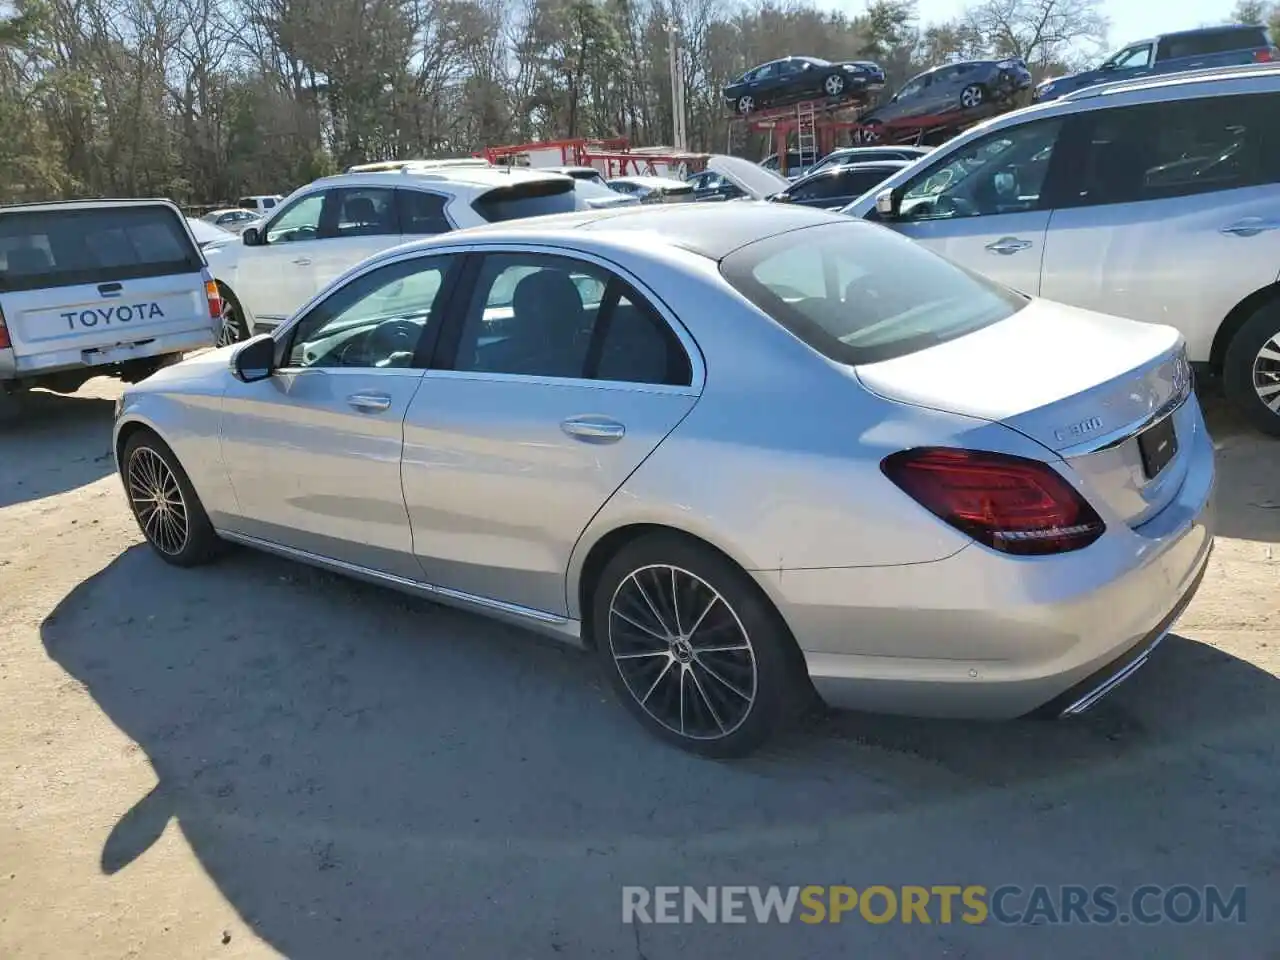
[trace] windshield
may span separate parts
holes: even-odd
[[[891,359],[963,336],[1011,316],[1028,303],[1029,299],[966,270],[898,234],[864,222],[851,220],[792,231],[747,245],[726,257],[720,267],[725,278],[754,304],[816,350],[838,362],[858,365]]]

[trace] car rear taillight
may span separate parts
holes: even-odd
[[[1261,49],[1254,52],[1253,58],[1255,62],[1262,63],[1275,61],[1280,53],[1275,47],[1270,48]]]
[[[1062,553],[1083,548],[1100,538],[1106,526],[1093,508],[1057,471],[1043,462],[1000,453],[931,447],[901,451],[885,458],[880,466],[885,475],[915,501],[944,521],[991,548],[1012,555],[1040,555]]]
[[[11,341],[2,310],[0,312],[0,349],[11,347]]]
[[[222,317],[223,304],[220,290],[217,283],[208,272],[204,270],[203,275],[205,282],[205,288],[210,318],[215,319]]]

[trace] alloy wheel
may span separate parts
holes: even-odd
[[[1260,349],[1253,363],[1253,383],[1254,389],[1262,403],[1274,414],[1280,415],[1280,332],[1272,336]]]
[[[609,603],[608,636],[613,661],[630,694],[649,716],[678,736],[699,740],[715,740],[730,735],[747,719],[756,700],[758,675],[755,653],[744,625],[724,597],[703,579],[680,567],[658,564],[635,569],[620,582]]]
[[[827,77],[824,83],[824,89],[828,96],[834,97],[840,95],[844,88],[844,82],[843,78],[837,75],[832,75]]]
[[[189,521],[187,507],[176,475],[160,455],[150,447],[140,446],[134,450],[128,466],[128,490],[130,499],[143,530],[149,541],[163,553],[173,557],[180,554],[187,545],[189,534]]]
[[[983,92],[981,87],[975,85],[971,85],[963,90],[961,94],[961,105],[966,108],[972,108],[981,104],[983,99]]]
[[[223,347],[241,341],[239,320],[234,308],[228,300],[223,299],[219,327],[216,343],[216,347]]]
[[[742,96],[738,102],[738,106],[741,113],[746,114],[751,112],[754,108],[754,101],[752,97],[748,96]]]

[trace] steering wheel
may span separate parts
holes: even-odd
[[[422,326],[407,320],[395,320],[380,324],[367,335],[364,347],[367,355],[376,358],[373,365],[381,367],[402,365],[411,359],[421,334]]]
[[[936,217],[942,218],[951,217],[964,217],[971,216],[976,213],[976,209],[970,201],[953,195],[941,194],[934,199],[932,214]]]

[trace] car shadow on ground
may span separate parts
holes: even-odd
[[[1249,838],[1223,835],[1222,821],[1267,817],[1269,791],[1226,789],[1242,751],[1273,753],[1280,690],[1271,674],[1206,646],[1173,635],[1149,666],[1091,714],[1072,722],[991,724],[909,721],[845,714],[817,717],[760,756],[731,765],[694,758],[651,740],[609,697],[586,656],[516,629],[242,550],[199,572],[174,570],[139,545],[75,588],[41,625],[47,654],[83,685],[114,723],[147,752],[159,782],[104,837],[100,867],[110,875],[144,855],[173,818],[221,891],[258,935],[288,956],[673,956],[697,940],[640,948],[641,930],[619,923],[619,885],[630,883],[839,883],[855,868],[864,882],[958,882],[986,871],[1018,871],[1029,848],[1045,863],[1095,871],[1143,825],[1161,818],[1177,842],[1164,869],[1180,877]],[[865,927],[840,941],[802,940],[763,930],[715,928],[718,947],[736,937],[738,957],[808,945],[828,957],[890,944],[888,927]],[[1135,776],[1159,799],[1121,802],[1107,780]],[[919,931],[921,956],[954,948],[952,933]]]
[[[111,448],[111,432],[114,401],[108,399],[79,395],[64,395],[35,390],[24,395],[20,414],[14,422],[0,426],[0,439],[5,453],[0,458],[0,508],[41,499],[81,487],[113,472],[115,468]]]
[[[1216,495],[1218,535],[1237,539],[1271,542],[1280,541],[1280,439],[1267,436],[1250,426],[1217,395],[1207,391],[1202,398],[1207,424],[1215,445],[1218,486]]]

